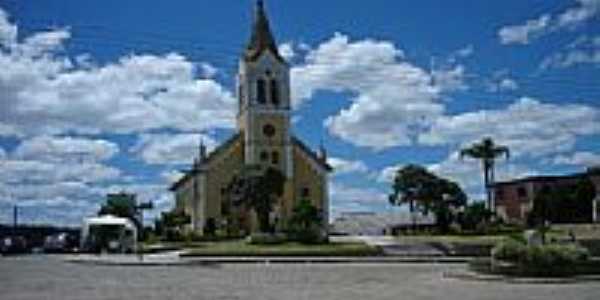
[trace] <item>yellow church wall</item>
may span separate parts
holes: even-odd
[[[293,152],[294,154],[294,176],[293,180],[294,184],[294,203],[290,203],[289,209],[292,210],[296,202],[304,198],[306,198],[317,208],[322,209],[326,191],[323,185],[324,179],[324,174],[320,174],[318,169],[310,162],[310,158],[296,145]],[[309,193],[308,197],[304,197],[302,193],[304,188],[309,188]]]
[[[236,174],[238,170],[240,170],[244,162],[243,144],[240,138],[231,147],[222,153],[212,161],[206,173],[206,185],[205,189],[208,201],[205,202],[205,219],[214,218],[218,221],[222,219],[221,209],[221,205],[223,198],[222,189],[226,188]]]

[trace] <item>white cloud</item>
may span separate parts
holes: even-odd
[[[439,118],[429,132],[420,136],[420,143],[427,145],[443,145],[466,146],[486,136],[493,136],[497,143],[508,146],[514,155],[536,157],[573,150],[577,137],[600,133],[600,111],[594,107],[576,104],[553,104],[545,103],[529,98],[522,98],[505,109],[497,110],[484,110]]]
[[[0,148],[0,161],[6,158],[7,155],[5,150],[1,147]]]
[[[331,184],[331,194],[332,202],[336,203],[350,203],[373,204],[387,204],[387,195],[379,190],[371,188],[362,188],[354,187],[336,183]]]
[[[98,66],[88,57],[82,67],[79,58],[72,59],[60,53],[64,43],[70,36],[70,32],[65,29],[40,32],[24,38],[22,42],[13,41],[10,47],[0,48],[0,63],[3,67],[0,77],[0,103],[4,108],[0,114],[0,135],[58,134],[67,132],[88,133],[129,133],[161,128],[171,128],[188,131],[193,130],[203,130],[216,127],[229,128],[233,126],[235,115],[235,101],[231,93],[211,79],[195,79],[199,68],[184,57],[175,53],[160,55],[133,55],[121,58],[115,63]],[[10,24],[4,12],[0,16],[0,30],[4,40],[11,39],[17,28]],[[199,67],[206,73],[206,64]]]
[[[161,174],[161,179],[168,185],[170,185],[176,182],[184,176],[184,173],[180,171],[176,170],[166,170],[168,171],[163,171]]]
[[[582,151],[584,152],[576,152],[569,155],[564,155],[558,156],[554,159],[554,163],[560,165],[570,165],[587,167],[600,166],[600,154],[592,152]]]
[[[461,58],[465,58],[469,57],[473,55],[475,51],[475,47],[471,44],[470,44],[456,51],[453,56],[459,57]]]
[[[568,45],[564,49],[545,58],[540,65],[540,69],[544,70],[551,68],[568,68],[576,65],[591,64],[600,64],[600,36],[594,37],[589,37],[584,35],[579,37],[575,41]]]
[[[437,163],[427,165],[423,166],[438,176],[457,182],[461,186],[471,199],[483,199],[484,189],[483,178],[481,166],[481,162],[467,157],[460,159],[457,152],[451,152],[447,158]],[[497,159],[496,168],[496,181],[504,181],[538,174],[534,171],[525,165],[502,159]],[[404,166],[403,164],[388,166],[378,173],[378,181],[383,183],[390,184],[393,182],[396,172]]]
[[[292,73],[293,94],[296,105],[313,96],[317,90],[326,90],[336,92],[345,92],[355,95],[349,108],[340,111],[337,115],[330,117],[324,122],[330,133],[356,145],[382,149],[395,146],[410,144],[416,135],[429,126],[434,119],[443,113],[445,107],[441,102],[441,94],[445,91],[462,88],[463,66],[458,66],[437,70],[431,74],[421,68],[403,60],[403,50],[397,49],[391,42],[374,40],[350,41],[349,37],[338,33],[332,38],[309,51],[304,65],[293,68]]]
[[[468,193],[471,199],[481,199],[481,195],[484,193],[483,174],[482,166],[480,161],[468,158],[460,159],[457,152],[453,152],[444,160],[438,163],[427,165],[428,170],[439,176],[446,178],[459,183],[462,188]],[[528,176],[536,175],[537,173],[529,167],[503,158],[499,158],[496,163],[495,170],[496,182],[511,180]]]
[[[16,41],[18,31],[17,27],[9,22],[8,16],[4,10],[0,9],[0,46],[11,47]]]
[[[347,212],[361,212],[386,209],[389,208],[388,196],[384,193],[376,189],[370,188],[363,188],[351,186],[334,182],[330,185],[331,189],[330,196],[331,202],[330,221],[334,219],[341,214]]]
[[[119,169],[101,164],[95,163],[73,163],[69,164],[63,163],[57,163],[29,160],[3,160],[0,172],[0,182],[20,184],[20,183],[41,184],[49,184],[68,181],[95,182],[102,182],[116,180],[122,175]]]
[[[131,150],[139,155],[145,163],[152,164],[172,165],[183,164],[191,164],[194,158],[198,157],[199,153],[199,145],[202,140],[205,144],[210,152],[217,146],[217,142],[212,137],[202,134],[141,134],[137,143]]]
[[[295,52],[293,43],[289,42],[287,43],[286,43],[279,45],[279,51],[281,55],[286,61],[290,61],[295,58],[296,54]]]
[[[486,83],[486,87],[487,91],[494,93],[506,91],[514,91],[519,89],[519,85],[514,79],[506,77],[497,77],[499,78],[494,78],[490,80]]]
[[[509,78],[504,78],[506,79],[502,79],[499,84],[499,88],[502,90],[517,90],[519,87],[518,83],[514,80]]]
[[[328,159],[328,163],[333,167],[335,176],[340,175],[352,173],[364,173],[368,171],[368,168],[364,162],[360,161],[355,161],[347,160],[340,158],[332,157]]]
[[[521,25],[515,25],[502,27],[498,33],[500,40],[502,44],[527,44],[534,39],[552,32],[567,29],[572,29],[596,18],[600,13],[600,0],[577,0],[577,6],[571,7],[557,15],[545,14],[535,19],[529,20]]]
[[[201,63],[200,65],[201,73],[204,79],[205,78],[212,78],[219,73],[218,69],[212,65],[208,63]]]
[[[383,183],[391,183],[393,182],[397,172],[400,169],[405,165],[403,164],[397,164],[399,165],[394,165],[383,168],[376,177],[376,181]]]
[[[550,15],[543,15],[538,18],[533,20],[528,20],[525,24],[521,25],[507,26],[500,29],[499,33],[498,33],[502,44],[528,44],[532,38],[534,38],[542,34],[547,30],[550,25],[551,17]]]
[[[95,140],[82,138],[64,137],[38,136],[24,141],[14,151],[13,156],[19,159],[26,160],[38,160],[54,162],[70,162],[77,163],[83,161],[105,161],[113,157],[119,153],[119,146],[112,142],[104,140]]]

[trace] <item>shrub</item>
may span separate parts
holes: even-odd
[[[518,262],[523,260],[527,255],[527,246],[523,243],[514,239],[507,239],[493,248],[491,254],[494,259],[502,260],[512,262]]]
[[[568,245],[551,244],[547,245],[530,247],[525,258],[525,263],[530,266],[535,267],[550,267],[554,268],[569,267],[579,262],[587,260],[589,257],[589,253],[586,249],[573,244]]]
[[[282,234],[276,234],[260,233],[256,233],[251,235],[247,238],[247,242],[251,244],[258,245],[273,245],[282,244],[286,242],[287,240],[286,236]]]
[[[514,263],[515,272],[520,275],[535,276],[568,276],[576,273],[578,266],[587,261],[590,256],[587,249],[574,244],[563,245],[561,244],[549,244],[537,246],[528,246],[524,243],[509,238],[494,247],[492,251],[492,258],[495,259]]]

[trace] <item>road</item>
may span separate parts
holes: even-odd
[[[500,282],[477,282],[443,278],[443,271],[458,271],[465,267],[460,265],[418,264],[364,265],[229,265],[174,267],[127,267],[82,265],[65,263],[59,257],[32,256],[15,258],[0,258],[0,300],[34,300],[47,299],[51,300],[142,299],[199,299],[216,300],[220,299],[269,300],[342,299],[346,300],[361,299],[377,300],[382,299],[443,299],[447,300],[492,299],[574,299],[583,300],[600,298],[600,283],[589,283],[554,285],[512,284]]]

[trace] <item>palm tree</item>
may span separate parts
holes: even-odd
[[[495,144],[492,138],[486,137],[481,142],[473,144],[471,146],[460,151],[460,158],[462,159],[466,156],[480,160],[482,163],[484,175],[484,182],[487,195],[487,204],[489,209],[493,211],[494,210],[494,206],[491,187],[495,181],[495,160],[499,157],[504,155],[508,160],[510,156],[509,148],[505,146]]]

